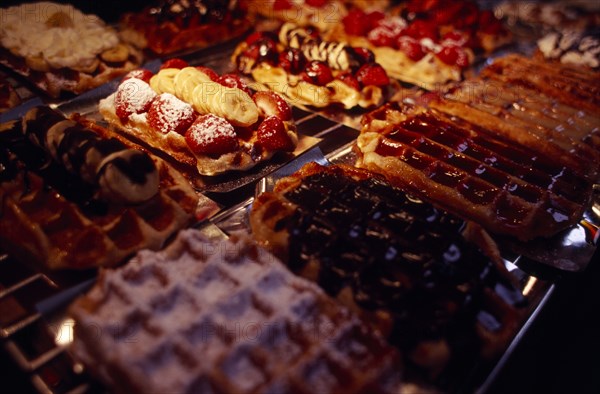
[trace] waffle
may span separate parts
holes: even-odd
[[[474,355],[490,358],[499,354],[519,323],[523,298],[506,274],[505,268],[481,253],[477,248],[462,237],[461,230],[480,241],[486,240],[476,227],[405,194],[370,172],[345,166],[324,167],[311,162],[294,174],[278,181],[273,192],[262,193],[253,204],[250,220],[254,237],[284,260],[293,271],[317,282],[327,292],[352,308],[388,336],[390,342],[399,347],[412,363],[434,378],[441,379],[445,371],[458,377]],[[493,288],[506,290],[502,297]]]
[[[288,21],[279,29],[277,37],[267,32],[258,32],[250,36],[236,47],[231,59],[241,73],[250,76],[257,82],[272,90],[284,95],[293,103],[320,108],[335,106],[346,109],[375,107],[381,104],[390,93],[390,81],[385,71],[376,61],[371,52],[363,48],[354,48],[342,42],[325,41],[312,28],[300,27]]]
[[[521,240],[528,240],[538,237],[549,237],[577,222],[588,204],[592,188],[590,179],[565,164],[561,155],[551,159],[535,149],[498,138],[491,132],[480,126],[447,116],[433,109],[428,110],[417,106],[388,105],[363,118],[363,128],[357,142],[359,153],[358,165],[383,174],[393,183],[404,187],[412,193],[480,224],[491,232],[513,236]]]
[[[298,140],[289,105],[279,95],[260,92],[253,94],[237,77],[230,74],[219,76],[209,69],[190,67],[185,63],[179,68],[168,66],[183,61],[171,58],[170,63],[164,63],[163,68],[146,81],[126,76],[115,93],[99,102],[99,111],[107,121],[118,129],[169,155],[177,161],[190,167],[200,174],[210,176],[234,170],[245,171],[260,163],[269,160],[276,152],[290,152],[295,149]],[[237,84],[223,82],[224,78]]]
[[[537,41],[538,50],[536,55],[540,57],[557,61],[561,63],[592,68],[597,70],[600,69],[600,39],[592,34],[587,34],[570,31],[556,32],[549,33]]]
[[[427,1],[416,0],[407,2],[401,6],[396,15],[378,11],[366,12],[354,9],[327,34],[330,39],[349,43],[354,46],[364,47],[372,50],[377,60],[392,77],[431,90],[438,89],[439,85],[462,80],[479,53],[490,53],[502,46],[511,42],[511,35],[489,11],[481,11],[473,1],[456,1],[451,4],[441,1]]]
[[[0,80],[0,113],[6,112],[8,110],[20,104],[21,100],[10,83],[1,79]]]
[[[171,245],[161,252],[142,251],[125,266],[116,270],[103,270],[95,287],[71,307],[70,313],[76,319],[73,353],[114,392],[144,393],[155,392],[184,393],[200,392],[251,393],[295,392],[300,393],[390,393],[399,392],[401,368],[397,352],[376,333],[368,330],[356,317],[337,304],[311,283],[293,275],[271,255],[250,243],[247,237],[235,237],[230,241],[210,243],[197,230],[183,230]]]
[[[117,140],[103,138],[91,129],[71,120],[46,107],[39,107],[28,112],[23,121],[23,127],[16,126],[0,134],[3,144],[1,151],[0,200],[2,207],[0,211],[0,241],[2,248],[15,255],[35,262],[50,269],[83,269],[101,266],[114,266],[142,248],[158,249],[170,235],[192,222],[199,211],[199,198],[188,183],[166,163],[139,150],[129,149]]]
[[[0,63],[26,79],[37,88],[51,97],[58,98],[64,93],[79,94],[96,87],[138,66],[142,59],[141,53],[131,46],[121,41],[115,31],[94,15],[84,14],[70,5],[65,5],[49,2],[38,2],[0,9],[0,17],[3,22],[0,26]]]
[[[120,20],[121,32],[123,38],[139,48],[146,49],[157,55],[165,55],[208,47],[239,36],[249,29],[249,22],[242,14],[235,1],[172,1],[161,1],[153,2],[140,11],[123,15]]]

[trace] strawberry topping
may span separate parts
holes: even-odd
[[[269,116],[259,125],[257,132],[258,143],[267,150],[274,151],[293,151],[295,147],[293,142],[287,134],[284,123],[276,116]]]
[[[124,76],[122,80],[123,81],[128,80],[126,79],[136,78],[141,80],[147,83],[149,83],[150,78],[154,75],[151,71],[150,71],[146,69],[140,68],[131,71]]]
[[[354,89],[359,91],[361,90],[359,81],[358,80],[351,72],[346,72],[337,76],[336,79],[338,79]]]
[[[410,37],[406,36],[401,36],[397,42],[398,49],[404,53],[407,57],[416,62],[423,58],[425,56],[425,52],[420,42]]]
[[[344,27],[346,33],[350,35],[365,36],[370,29],[369,20],[366,15],[366,13],[359,9],[351,9],[348,13],[342,20]]]
[[[129,78],[121,83],[118,88],[115,97],[115,108],[116,114],[122,121],[126,121],[129,116],[135,113],[139,113],[146,112],[150,106],[153,100],[156,96],[156,92],[148,85],[148,83],[136,78]]]
[[[385,70],[378,63],[364,65],[360,68],[356,75],[359,82],[364,86],[372,85],[377,86],[387,86],[390,82],[389,78]]]
[[[154,99],[147,113],[148,124],[156,130],[164,133],[175,132],[183,135],[194,121],[195,117],[195,113],[192,107],[171,94],[167,93],[163,93]]]
[[[161,65],[160,69],[172,68],[181,69],[182,69],[189,66],[189,64],[185,61],[179,58],[174,58],[166,61]]]
[[[232,74],[224,74],[218,78],[214,81],[224,86],[232,88],[237,88],[245,92],[249,95],[253,95],[252,94],[246,83],[243,82],[238,75]]]
[[[276,11],[291,9],[292,8],[292,4],[290,0],[275,0],[273,4],[273,10]]]
[[[197,154],[203,154],[212,156],[216,156],[237,151],[239,147],[234,127],[225,119],[212,114],[200,115],[185,134],[185,138],[188,145],[193,152]]]
[[[217,80],[219,77],[219,75],[214,71],[210,68],[202,66],[197,66],[196,69],[197,69],[205,74],[213,81],[217,81]]]
[[[325,85],[333,80],[333,76],[331,70],[329,66],[323,62],[319,61],[311,61],[307,66],[302,74],[302,78],[307,82],[315,84],[321,86]]]
[[[291,108],[285,100],[278,94],[272,91],[259,91],[254,94],[253,99],[260,111],[262,116],[267,117],[272,116],[276,116],[282,120],[287,121],[292,119],[292,112]]]

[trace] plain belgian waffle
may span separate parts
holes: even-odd
[[[398,392],[400,375],[397,352],[344,308],[335,303],[313,284],[292,274],[272,255],[256,246],[245,236],[233,236],[231,240],[210,243],[198,230],[185,230],[162,252],[143,251],[121,268],[102,271],[95,287],[71,307],[70,312],[76,321],[73,353],[115,392],[156,393],[267,393],[284,392],[307,393],[362,392],[369,393]]]

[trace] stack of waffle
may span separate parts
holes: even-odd
[[[77,322],[73,352],[114,391],[139,393],[158,392],[187,393],[211,392],[230,393],[319,392],[374,393],[399,392],[400,384],[398,353],[376,334],[368,330],[356,317],[335,303],[313,284],[293,275],[271,255],[243,238],[234,237],[230,242],[210,243],[197,230],[183,230],[171,245],[161,252],[143,251],[119,270],[103,270],[95,287],[72,306],[71,312]]]

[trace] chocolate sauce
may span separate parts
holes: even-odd
[[[474,246],[466,242],[460,234],[463,221],[426,203],[411,198],[377,178],[358,181],[336,173],[323,172],[304,178],[301,184],[285,194],[286,198],[298,206],[288,225],[289,237],[289,266],[298,273],[310,262],[318,262],[318,284],[333,297],[346,287],[352,288],[355,302],[366,310],[383,309],[392,315],[393,326],[390,340],[404,350],[410,351],[422,340],[444,338],[454,351],[460,352],[462,344],[467,343],[473,348],[478,346],[475,324],[478,315],[484,312],[494,317],[494,312],[486,309],[484,291],[498,285],[511,294],[516,305],[525,302],[519,290],[510,285],[496,269],[493,263]]]

